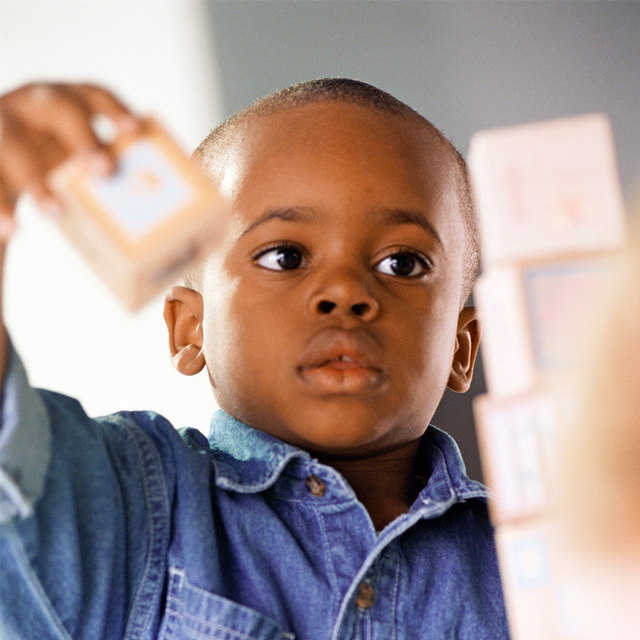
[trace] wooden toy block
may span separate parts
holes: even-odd
[[[125,307],[133,312],[163,290],[207,255],[221,235],[223,224],[221,197],[205,173],[189,159],[175,142],[152,118],[144,120],[140,135],[117,139],[111,146],[118,163],[115,173],[105,178],[88,175],[78,162],[69,161],[53,174],[51,184],[65,204],[65,213],[60,222],[61,229]]]
[[[610,249],[622,245],[625,237],[624,207],[617,175],[614,146],[609,122],[603,114],[592,114],[479,132],[472,137],[469,154],[469,165],[481,229],[483,262],[485,266],[509,262],[549,257],[559,253],[588,252]]]
[[[475,291],[475,299],[483,331],[483,347],[482,354],[489,392],[496,397],[506,397],[526,392],[542,384],[553,383],[554,379],[573,367],[581,365],[586,332],[598,314],[598,303],[612,274],[615,263],[612,254],[574,259],[558,259],[554,261],[495,267],[487,271],[479,278]]]
[[[558,541],[555,522],[551,519],[537,518],[529,521],[502,525],[496,529],[496,541],[504,593],[512,640],[581,640],[581,613],[577,596],[577,585],[572,579],[568,579]]]
[[[485,480],[492,493],[492,499],[489,504],[492,521],[496,525],[543,514],[552,508],[552,494],[550,490],[550,473],[553,466],[556,434],[559,425],[560,409],[556,396],[548,392],[537,392],[499,401],[488,395],[479,396],[474,401],[473,407]]]

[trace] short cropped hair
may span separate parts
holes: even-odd
[[[212,166],[237,127],[248,119],[312,103],[331,101],[348,103],[386,112],[412,120],[436,136],[449,152],[455,164],[457,187],[461,204],[461,213],[465,231],[465,250],[463,266],[463,299],[467,298],[471,293],[479,268],[480,254],[479,231],[471,192],[467,165],[462,155],[437,127],[416,111],[390,94],[374,86],[361,81],[345,78],[322,78],[293,85],[259,99],[230,117],[208,134],[193,154],[208,168]]]

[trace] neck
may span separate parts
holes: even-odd
[[[342,459],[338,457],[320,457],[320,461],[334,468],[343,475],[369,513],[376,530],[380,530],[401,514],[407,511],[424,485],[414,475],[415,460],[419,444],[419,439],[408,444],[385,453],[357,459]]]

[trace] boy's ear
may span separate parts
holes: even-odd
[[[472,376],[480,339],[480,330],[474,307],[464,307],[459,314],[457,330],[456,345],[450,374],[447,387],[456,392],[466,392],[471,384]]]
[[[188,376],[198,373],[205,367],[205,360],[202,348],[203,344],[202,320],[203,316],[203,301],[200,293],[190,288],[182,286],[173,286],[166,296],[164,306],[164,319],[167,326],[169,337],[169,344],[172,361],[176,369],[181,373]]]

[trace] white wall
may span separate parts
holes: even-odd
[[[20,229],[11,246],[8,261],[6,301],[7,324],[34,384],[67,393],[79,398],[89,413],[100,414],[122,409],[150,408],[165,414],[178,426],[189,425],[207,430],[210,414],[215,406],[204,375],[188,379],[177,374],[170,363],[160,298],[133,316],[123,311],[61,236],[53,224],[36,214],[28,202],[23,202],[19,210]],[[0,92],[29,81],[46,79],[84,80],[106,84],[138,112],[156,114],[189,150],[220,120],[217,65],[205,15],[204,0],[102,0],[0,0]]]

